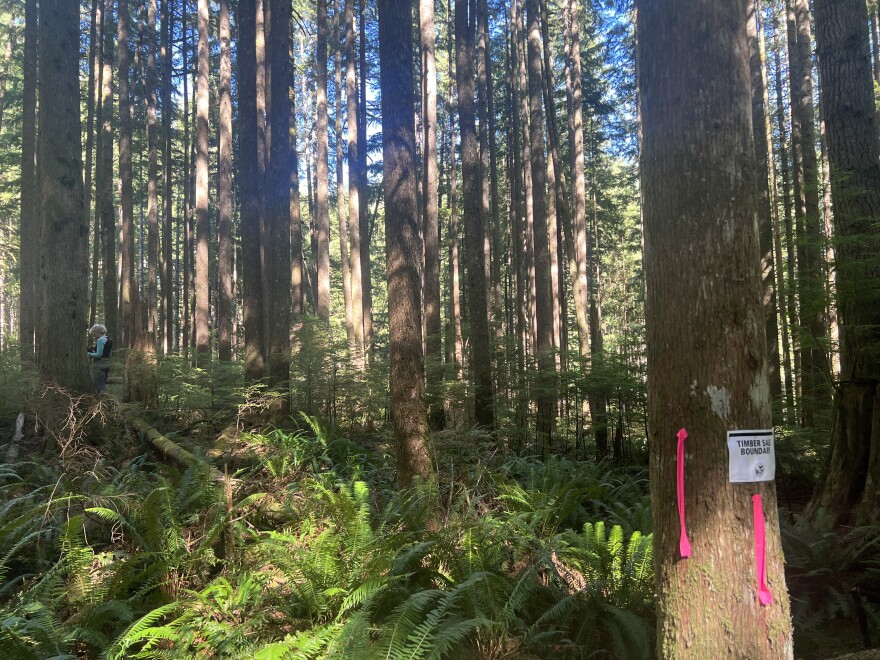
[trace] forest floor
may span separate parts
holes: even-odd
[[[272,431],[259,404],[230,406],[212,394],[211,406],[123,407],[213,467],[223,478],[168,463],[113,413],[89,426],[89,433],[64,446],[44,428],[34,435],[32,422],[17,447],[18,461],[4,461],[16,420],[7,407],[0,420],[0,544],[0,647],[7,634],[41,649],[55,650],[28,626],[38,619],[36,605],[56,638],[70,640],[65,649],[84,659],[151,645],[148,639],[221,657],[257,657],[268,648],[313,649],[315,658],[342,643],[377,650],[387,641],[383,633],[393,622],[383,610],[413,617],[394,626],[433,622],[426,636],[452,649],[446,657],[505,658],[579,657],[587,648],[604,649],[602,657],[645,658],[653,656],[653,582],[650,549],[650,508],[646,470],[549,457],[541,460],[518,457],[500,447],[497,438],[466,430],[435,433],[438,475],[435,499],[426,502],[424,493],[401,494],[394,485],[392,447],[386,431],[358,432],[356,441],[310,417],[293,418],[291,429]],[[856,653],[859,660],[878,660],[880,653],[863,651],[880,642],[880,530],[836,528],[821,516],[807,521],[795,507],[782,511],[787,578],[795,626],[795,657],[814,660]],[[22,557],[32,530],[20,521],[30,506],[43,511],[42,535],[52,543]],[[132,574],[138,556],[161,557],[168,573],[161,586],[143,569]],[[151,524],[142,517],[152,504],[168,528],[150,542]],[[101,610],[96,598],[121,609],[117,621],[92,621]],[[116,576],[111,584],[82,586],[97,579],[96,569]],[[41,585],[56,573],[64,576],[53,591],[43,593]],[[69,521],[78,521],[87,536],[73,538]],[[427,525],[413,536],[403,519]],[[108,393],[121,397],[122,383],[113,382]],[[155,498],[161,491],[172,497],[162,506]],[[369,639],[359,626],[370,623]],[[384,574],[391,582],[370,582]],[[171,575],[180,587],[166,586]]]

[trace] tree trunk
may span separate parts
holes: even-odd
[[[135,242],[132,149],[132,102],[130,88],[130,72],[129,67],[130,49],[128,41],[129,13],[128,0],[120,0],[118,4],[117,41],[119,124],[119,167],[120,189],[120,210],[122,237],[121,327],[115,330],[118,343],[123,346],[133,347],[135,338],[139,332],[140,323],[137,300],[138,293],[135,277]]]
[[[413,75],[412,0],[379,0],[379,40],[386,234],[387,248],[388,296],[395,303],[389,306],[390,382],[391,414],[397,449],[397,480],[402,487],[409,487],[416,477],[427,479],[432,473],[424,396],[424,360],[422,350],[422,317],[420,263],[422,252],[419,228],[414,124],[410,113],[415,104]]]
[[[370,247],[372,238],[368,211],[369,195],[369,183],[367,165],[367,104],[366,93],[368,73],[368,62],[366,56],[366,25],[365,0],[359,0],[359,82],[358,157],[360,189],[359,194],[359,213],[361,248],[361,260],[364,338],[365,354],[368,360],[372,354],[373,334],[372,283]]]
[[[289,90],[290,106],[290,143],[289,147],[291,160],[290,173],[290,184],[291,284],[292,297],[291,308],[291,314],[295,333],[301,328],[302,317],[304,313],[304,273],[302,243],[302,230],[299,170],[299,160],[297,148],[297,129],[295,99],[295,80],[291,77]],[[293,54],[291,49],[291,62],[293,62]]]
[[[494,308],[491,272],[492,255],[490,238],[491,232],[490,179],[488,175],[490,170],[490,156],[488,140],[488,88],[486,64],[487,60],[486,51],[488,47],[488,15],[483,15],[484,3],[480,0],[472,0],[469,20],[476,27],[476,42],[475,57],[477,104],[477,120],[481,177],[480,182],[480,214],[482,226],[484,278],[487,288],[487,306]],[[490,314],[489,320],[490,330],[494,320]]]
[[[210,229],[208,211],[208,178],[209,120],[210,116],[209,99],[209,64],[210,55],[208,38],[209,22],[209,13],[208,0],[198,0],[198,70],[195,201],[196,219],[195,286],[195,301],[196,365],[205,368],[211,360],[211,351],[209,321],[209,253]]]
[[[456,77],[462,154],[463,210],[466,239],[465,248],[466,252],[470,325],[471,372],[474,383],[475,417],[478,424],[491,429],[494,425],[490,340],[488,322],[488,291],[484,267],[485,238],[480,210],[480,189],[481,173],[474,110],[474,36],[469,18],[468,0],[455,0]]]
[[[827,332],[825,283],[822,271],[822,224],[818,206],[818,171],[815,147],[816,139],[814,118],[809,0],[787,0],[789,8],[788,29],[792,119],[792,144],[794,156],[794,178],[795,216],[798,236],[797,247],[799,303],[799,313],[801,325],[802,419],[805,427],[814,427],[817,422],[817,416],[827,411],[830,400],[829,373],[824,347]]]
[[[877,366],[880,354],[880,270],[876,256],[880,251],[880,231],[875,223],[880,214],[880,158],[865,3],[858,0],[816,0],[816,22],[820,83],[820,101],[825,119],[836,229],[837,291],[840,320],[841,383],[838,393],[826,474],[814,497],[814,506],[823,505],[840,520],[854,513],[857,521],[867,523],[880,521],[880,482],[876,470],[880,448],[880,387]]]
[[[233,277],[233,248],[232,225],[233,218],[232,139],[231,60],[231,37],[229,0],[221,0],[219,7],[220,11],[219,34],[220,40],[219,119],[218,211],[218,250],[217,254],[218,282],[217,313],[218,359],[222,362],[229,362],[232,358]]]
[[[242,311],[245,337],[244,356],[245,379],[249,384],[260,380],[264,374],[264,317],[262,313],[263,285],[260,245],[260,192],[257,95],[256,3],[262,0],[239,0],[237,20],[238,28],[238,63],[239,179],[239,194],[241,203]]]
[[[42,0],[39,10],[39,187],[42,255],[40,261],[41,301],[40,335],[44,339],[39,348],[38,366],[41,378],[76,392],[92,391],[83,350],[83,330],[86,325],[88,270],[89,227],[84,204],[80,107],[79,58],[71,55],[79,52],[80,20],[78,4],[62,0]]]
[[[644,211],[651,487],[655,536],[655,564],[658,599],[657,656],[664,658],[700,657],[792,658],[793,650],[774,484],[731,485],[727,480],[728,453],[725,438],[727,430],[768,428],[771,418],[756,227],[755,155],[752,131],[745,1],[692,5],[687,13],[674,12],[675,2],[637,0],[638,81],[642,127],[641,171]],[[754,533],[750,512],[752,493],[760,493],[767,516],[767,579],[774,598],[768,607],[758,603],[756,583]],[[676,431],[687,428],[687,523],[692,531],[693,555],[687,560],[679,560],[679,523],[676,496]]]
[[[448,95],[450,161],[449,166],[450,191],[449,196],[450,213],[449,220],[449,296],[450,308],[449,321],[451,329],[452,359],[456,380],[461,380],[464,363],[464,351],[462,334],[461,313],[458,212],[458,205],[455,124],[456,101],[454,80],[455,78],[453,48],[453,38],[448,38],[447,43],[448,79],[450,80]],[[448,0],[447,9],[447,35],[453,35],[452,12],[452,0]]]
[[[539,441],[549,444],[552,440],[555,412],[555,398],[553,344],[553,315],[550,249],[548,233],[547,175],[544,147],[543,80],[542,73],[542,41],[538,0],[525,0],[528,23],[527,36],[529,115],[529,135],[531,154],[532,197],[533,201],[535,261],[537,338],[536,353],[538,359],[539,381],[536,396],[537,410],[537,430]]]
[[[330,307],[329,238],[329,199],[328,131],[327,68],[328,35],[327,0],[317,0],[317,39],[316,48],[317,86],[316,159],[316,210],[315,221],[317,236],[317,316],[324,321],[329,321]]]
[[[349,253],[348,220],[346,212],[345,194],[343,182],[343,123],[342,116],[343,110],[342,87],[342,39],[343,33],[342,0],[335,0],[334,16],[335,52],[334,62],[335,66],[335,113],[334,122],[336,149],[336,186],[337,220],[339,232],[339,241],[340,259],[342,274],[344,315],[346,332],[349,348],[353,357],[356,352],[352,314],[351,279]]]
[[[100,152],[96,155],[97,160],[95,176],[96,184],[96,213],[100,213],[104,318],[103,322],[111,334],[119,333],[116,267],[116,228],[113,204],[113,121],[112,101],[113,27],[112,21],[113,11],[113,0],[104,0],[104,36],[102,66],[102,83]]]
[[[443,379],[441,335],[441,303],[440,280],[438,181],[437,166],[437,76],[435,56],[435,15],[434,0],[420,0],[420,28],[423,129],[423,207],[425,251],[424,290],[427,379],[430,394],[428,404],[432,427],[440,428],[444,425],[443,404],[439,386]]]
[[[146,334],[138,347],[151,353],[156,351],[158,331],[158,316],[159,243],[158,170],[157,65],[156,61],[157,41],[157,0],[147,0],[147,27],[145,36],[148,41],[147,48],[145,101],[146,99],[148,168],[147,177],[147,214],[148,218],[146,328]]]
[[[25,0],[24,52],[23,63],[21,192],[20,199],[20,289],[19,330],[20,354],[22,362],[33,360],[35,355],[35,336],[39,303],[40,218],[36,160],[37,154],[36,108],[39,17],[37,0]],[[100,39],[95,50],[101,50]]]
[[[773,250],[773,217],[770,190],[770,163],[768,159],[767,128],[768,116],[765,61],[758,32],[764,27],[758,24],[761,0],[751,0],[748,10],[749,17],[747,26],[749,45],[752,94],[752,111],[754,140],[757,166],[758,216],[758,230],[762,267],[764,319],[767,337],[770,390],[771,397],[775,400],[781,397],[782,393],[779,353],[779,337],[776,312],[777,299]]]
[[[792,209],[791,178],[786,137],[786,116],[783,95],[783,76],[781,62],[781,46],[778,37],[780,30],[778,25],[774,25],[774,44],[776,80],[776,115],[779,134],[779,161],[781,166],[783,214],[786,236],[786,270],[787,282],[784,317],[786,321],[782,326],[792,328],[799,324],[795,299],[795,284],[794,269],[796,258],[794,247]],[[790,420],[794,420],[794,394],[799,389],[800,369],[800,351],[798,342],[794,334],[790,334],[791,360],[788,367],[793,373],[794,378],[791,379],[791,389],[787,392],[788,416]],[[780,245],[779,255],[782,254]]]
[[[103,0],[92,0],[89,45],[89,62],[87,92],[87,115],[84,178],[84,188],[86,216],[91,228],[92,208],[92,197],[91,192],[93,180],[92,176],[94,160],[96,129],[96,112],[100,103],[101,81],[103,26]],[[93,258],[92,284],[90,291],[89,322],[91,326],[95,322],[97,301],[96,296],[97,281],[98,243],[96,238],[100,234],[96,223],[91,239],[93,243]],[[26,268],[23,263],[21,277]]]
[[[283,0],[269,0],[270,26],[267,42],[267,76],[270,80],[270,125],[271,145],[269,165],[269,190],[264,192],[266,232],[269,242],[266,258],[268,288],[266,292],[272,312],[268,320],[269,385],[287,394],[290,365],[291,264],[290,257],[290,170],[291,162],[289,137],[291,62],[289,55],[291,47],[291,4]]]
[[[166,355],[175,349],[174,322],[175,315],[174,299],[172,242],[173,238],[173,170],[172,155],[173,137],[172,120],[174,112],[171,93],[173,85],[173,48],[174,12],[170,0],[162,0],[161,6],[162,22],[162,91],[163,159],[162,262],[161,279],[164,328],[162,332],[162,349]]]
[[[361,181],[360,160],[360,130],[358,112],[358,91],[356,75],[356,50],[354,18],[354,0],[345,0],[344,18],[345,24],[345,50],[346,72],[345,78],[347,113],[348,165],[349,187],[348,210],[348,223],[351,299],[351,321],[353,336],[354,361],[359,370],[364,368],[364,312],[363,305],[362,238],[360,228],[360,204]]]

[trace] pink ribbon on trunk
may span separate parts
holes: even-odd
[[[680,554],[683,559],[691,556],[691,548],[686,529],[685,514],[684,464],[685,463],[684,446],[684,442],[688,435],[686,429],[682,427],[677,434],[678,439],[677,452],[677,491],[678,509],[680,525],[680,539],[679,544]]]
[[[765,545],[765,518],[763,510],[762,499],[761,494],[754,494],[752,498],[754,526],[756,570],[758,585],[758,594],[759,602],[763,605],[769,605],[772,601],[772,594],[766,584]]]

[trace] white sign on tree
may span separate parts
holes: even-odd
[[[729,482],[734,483],[743,483],[772,481],[775,477],[775,463],[774,432],[772,428],[765,430],[734,430],[728,431],[727,438],[729,453]]]

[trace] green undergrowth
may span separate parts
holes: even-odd
[[[87,658],[520,658],[592,657],[649,658],[653,652],[653,591],[652,542],[645,473],[556,458],[541,460],[507,455],[485,434],[437,434],[438,481],[401,492],[394,484],[387,444],[355,441],[326,431],[315,419],[303,417],[300,430],[273,430],[241,436],[245,466],[221,479],[201,465],[180,473],[143,455],[122,465],[88,451],[56,466],[26,460],[0,468],[0,644],[6,658],[82,657]]]

